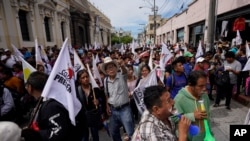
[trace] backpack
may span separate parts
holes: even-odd
[[[170,91],[174,88],[175,84],[175,78],[173,72],[170,76],[171,78],[171,82]],[[187,76],[185,72],[184,74],[186,81],[187,84]]]
[[[216,76],[216,80],[215,81],[218,86],[225,86],[230,84],[230,79],[229,72],[227,71],[223,71],[221,74],[217,75]]]
[[[250,76],[248,77],[247,77],[246,81],[245,85],[246,83],[245,90],[245,95],[250,95]]]

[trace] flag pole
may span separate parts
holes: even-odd
[[[94,82],[95,81],[90,71],[89,65],[87,64],[86,64],[88,71],[90,79],[91,80],[92,78]],[[94,100],[96,100],[96,96],[95,93],[92,82],[91,85],[93,93]],[[98,108],[97,104],[96,106],[95,104],[96,110]]]
[[[96,96],[95,93],[94,88],[92,88],[94,100],[96,100]],[[96,109],[98,109],[98,105],[95,105]]]
[[[36,105],[32,113],[31,118],[29,122],[28,127],[29,129],[32,125],[32,121],[33,122],[37,114],[38,110],[39,110],[43,100],[43,97],[40,97],[37,104]]]

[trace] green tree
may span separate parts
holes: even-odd
[[[118,44],[120,43],[119,37],[115,34],[113,34],[115,33],[111,34],[111,45]]]
[[[126,35],[126,36],[121,37],[121,42],[125,44],[131,43],[133,39],[131,36]]]

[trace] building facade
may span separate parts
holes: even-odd
[[[24,47],[35,47],[35,39],[37,39],[39,44],[45,46],[52,46],[56,45],[60,47],[65,39],[65,38],[69,38],[69,42],[73,45],[80,46],[87,44],[92,44],[96,41],[103,44],[110,44],[110,36],[109,32],[111,28],[110,20],[103,14],[86,0],[0,0],[0,48],[10,48],[11,44],[14,44],[17,48]],[[94,39],[93,32],[94,27],[99,27],[99,36],[103,36],[103,43],[100,37],[99,41]],[[97,15],[100,19],[97,26],[97,24],[93,24]]]
[[[200,39],[205,42],[203,43],[207,43],[208,18],[209,10],[209,0],[195,0],[190,4],[189,4],[188,8],[181,13],[175,15],[169,19],[168,19],[166,23],[158,28],[156,32],[157,36],[157,42],[158,44],[162,42],[170,41],[170,43],[183,42],[193,44],[193,46],[197,46]],[[232,31],[233,27],[232,27],[234,23],[237,18],[242,17],[245,19],[245,29],[240,32],[244,41],[250,37],[249,23],[250,17],[250,0],[242,0],[238,1],[234,0],[217,0],[216,13],[217,13],[216,20],[216,26],[215,39],[217,40],[221,38],[221,34],[222,28],[222,22],[227,20],[227,24],[225,27],[227,34],[226,36],[223,36],[225,40],[231,41],[236,35],[236,31]]]
[[[154,37],[155,39],[154,30],[154,25],[155,27],[154,22],[155,19],[156,23],[156,29],[160,26],[161,20],[161,15],[156,15],[154,18],[154,15],[149,15],[148,18],[148,22],[146,26],[146,43],[149,44],[153,43],[154,45]]]

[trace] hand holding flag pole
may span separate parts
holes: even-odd
[[[34,126],[33,128],[33,123],[37,114],[37,113],[39,110],[41,106],[43,99],[43,97],[40,97],[34,109],[33,108],[33,112],[32,112],[30,120],[28,124],[28,128],[32,128],[33,130]]]
[[[95,88],[97,87],[98,89],[98,86],[91,72],[88,64],[86,64],[89,75],[92,88],[94,99],[95,102],[94,103],[96,107],[97,110],[98,108],[98,104],[96,104],[96,99],[97,101],[94,89]]]

